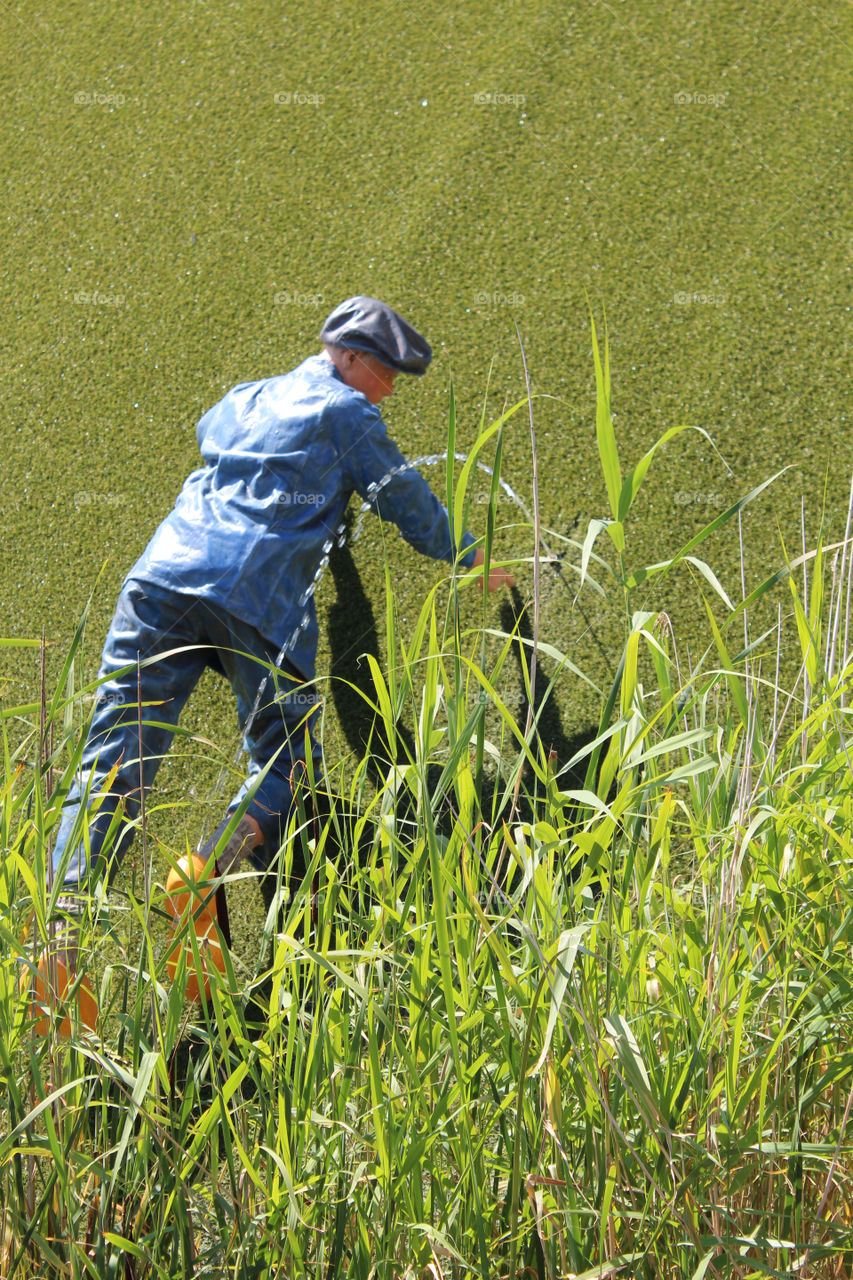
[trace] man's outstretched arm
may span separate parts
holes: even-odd
[[[503,587],[511,587],[515,586],[514,579],[508,570],[501,566],[490,563],[488,578],[484,578],[484,590],[491,592]],[[485,557],[482,548],[476,548],[472,570],[484,565]]]

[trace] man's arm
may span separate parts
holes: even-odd
[[[508,570],[501,566],[490,563],[488,578],[484,578],[484,590],[491,592],[505,586],[512,588],[515,584],[514,579]],[[485,563],[485,557],[482,548],[476,548],[472,568],[477,569]]]
[[[474,538],[468,531],[456,531],[457,548],[451,544],[449,514],[418,470],[409,464],[387,433],[385,423],[377,409],[371,407],[351,431],[347,459],[356,490],[381,518],[392,520],[415,549],[434,558],[452,562],[461,551],[461,564],[470,570],[484,564],[483,550],[473,550]],[[502,586],[513,586],[514,581],[508,571],[491,565],[488,580],[484,580],[484,588],[493,591]]]
[[[387,434],[385,424],[377,409],[366,406],[355,422],[351,418],[338,436],[341,459],[356,491],[381,518],[395,523],[406,540],[418,551],[433,558],[453,562],[461,551],[462,564],[467,568],[472,567],[474,537],[465,531],[455,530],[455,546],[451,543],[449,514],[418,470],[410,464]]]

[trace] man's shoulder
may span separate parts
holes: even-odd
[[[333,407],[347,408],[351,411],[368,410],[372,408],[364,397],[345,384],[332,363],[322,353],[307,358],[289,372],[269,377],[252,384],[243,384],[255,388],[255,393],[273,400],[309,400],[315,403],[321,400]]]
[[[386,435],[386,427],[378,409],[361,393],[349,387],[341,378],[334,366],[323,354],[309,357],[289,372],[235,385],[199,424],[203,434],[216,421],[239,421],[246,425],[270,424],[276,421],[289,424],[313,422],[315,430],[323,426],[334,433],[355,431],[359,436],[376,430]]]
[[[283,375],[280,383],[276,382],[273,392],[286,398],[292,396],[303,396],[315,405],[322,405],[324,418],[348,428],[358,424],[364,429],[376,427],[385,432],[385,426],[378,408],[369,402],[366,396],[345,383],[331,361],[323,353],[308,358],[289,374]]]

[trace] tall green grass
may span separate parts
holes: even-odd
[[[389,580],[386,615],[387,664],[371,663],[374,749],[346,771],[328,760],[328,782],[305,785],[281,862],[271,874],[257,967],[214,980],[210,1004],[195,1012],[165,977],[164,887],[169,851],[159,851],[152,883],[91,898],[82,960],[101,996],[99,1030],[58,1038],[59,1008],[46,1038],[37,1038],[27,984],[35,958],[49,945],[54,902],[43,873],[63,791],[79,758],[81,687],[76,649],[42,704],[8,713],[3,737],[0,1007],[2,1276],[137,1277],[543,1277],[849,1276],[853,1262],[853,1163],[847,1125],[853,1097],[853,893],[848,685],[851,558],[846,540],[830,562],[821,544],[749,591],[725,586],[696,549],[761,495],[762,485],[657,564],[633,563],[631,517],[637,495],[668,433],[623,477],[610,411],[608,359],[594,337],[598,445],[608,513],[562,550],[561,574],[624,619],[624,639],[596,729],[576,759],[555,761],[540,733],[542,688],[576,678],[571,662],[534,629],[495,634],[485,605],[480,626],[466,628],[459,600],[479,586],[462,573],[433,588],[413,626],[400,625]],[[689,572],[708,623],[706,652],[688,659],[653,592],[667,574]],[[506,693],[507,671],[522,652],[531,713],[520,717]],[[756,606],[778,600],[778,626],[756,638],[749,633]],[[471,467],[449,497],[457,524],[465,523]],[[781,647],[797,646],[799,677],[782,689]],[[478,449],[499,452],[506,419],[482,429]],[[487,557],[496,528],[494,484],[487,523]],[[10,735],[22,716],[33,725],[29,736]]]

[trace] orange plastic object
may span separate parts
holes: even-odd
[[[190,915],[196,937],[203,980],[201,988],[191,943],[188,938],[176,943],[167,958],[167,968],[170,980],[174,981],[179,967],[182,951],[186,958],[186,980],[185,997],[195,1003],[210,997],[210,974],[214,969],[221,974],[225,972],[225,960],[217,929],[218,915],[215,896],[210,879],[205,876],[206,861],[197,854],[190,854],[180,860],[170,872],[166,884],[167,905],[175,923],[175,930],[184,929]]]
[[[68,972],[65,962],[57,957],[51,966],[45,954],[39,962],[33,982],[32,1001],[35,1014],[34,1030],[37,1037],[44,1038],[48,1035],[51,1008],[61,1011],[67,1000],[69,990],[75,980]],[[80,1023],[90,1031],[95,1031],[98,1013],[98,1005],[88,980],[84,974],[76,993]],[[71,1016],[67,1011],[58,1025],[58,1036],[68,1040],[71,1036]]]

